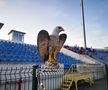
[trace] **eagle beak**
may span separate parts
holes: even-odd
[[[60,30],[60,32],[65,30],[62,28],[58,30]]]
[[[60,31],[58,32],[65,31],[63,30],[65,29],[60,26],[59,26],[56,28]]]

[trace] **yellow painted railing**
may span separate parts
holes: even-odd
[[[83,64],[80,69],[84,68],[82,69],[85,69],[80,71],[82,72],[78,72],[78,69],[76,65],[72,65],[70,69],[69,67],[69,69],[65,75],[65,78],[63,84],[61,88],[61,90],[69,90],[73,82],[75,83],[75,86],[76,90],[78,90],[78,81],[84,80],[82,81],[87,82],[91,85],[90,86],[94,83],[93,80],[92,70],[90,66],[88,64],[88,69],[87,66],[86,68],[87,64]]]
[[[91,85],[90,86],[95,82],[93,82],[93,78],[92,75],[85,75],[77,73],[74,73],[70,75],[66,75],[62,86],[61,89],[62,90],[69,90],[73,82],[75,82],[75,86],[76,90],[78,90],[78,84],[77,86],[78,82],[79,81],[84,80],[82,81],[87,82]]]

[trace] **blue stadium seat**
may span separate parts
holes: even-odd
[[[38,47],[37,49],[36,45],[24,44],[17,43],[8,41],[1,40],[0,43],[0,62],[21,62],[19,63],[24,62],[36,62],[40,65],[42,63],[44,63],[43,59],[42,61],[38,53]],[[82,63],[82,62],[73,58],[62,53],[58,53],[57,56],[57,60],[58,58],[59,63],[64,63],[65,68],[69,68],[71,64]]]

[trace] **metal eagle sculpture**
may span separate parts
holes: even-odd
[[[57,53],[59,52],[63,45],[66,40],[67,36],[66,34],[61,34],[59,35],[60,32],[65,30],[64,29],[64,28],[60,26],[57,26],[54,30],[50,36],[49,33],[45,30],[41,30],[38,34],[37,41],[37,45],[41,59],[45,61],[45,65],[48,69],[48,67],[53,67],[51,68],[56,67],[58,66],[58,61],[56,57]]]

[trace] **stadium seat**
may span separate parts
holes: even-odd
[[[2,40],[0,40],[0,62],[17,62],[21,63],[22,62],[37,62],[40,66],[40,64],[44,63],[43,59],[42,61],[39,55],[38,50],[36,46],[37,45],[25,44],[18,43]],[[59,63],[64,63],[65,68],[69,68],[71,64],[82,63],[82,62],[73,58],[62,53],[58,53],[57,56],[57,60],[58,58]]]

